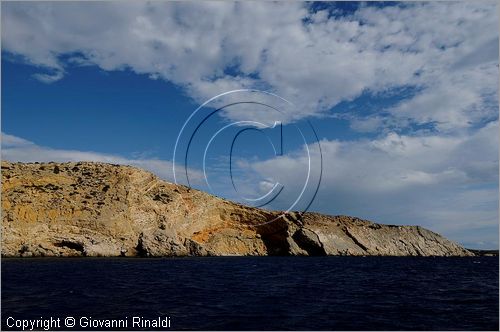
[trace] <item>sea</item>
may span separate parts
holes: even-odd
[[[25,328],[60,330],[280,330],[499,330],[499,257],[428,258],[420,257],[190,257],[186,258],[49,258],[1,259],[1,312],[2,330],[19,330]]]

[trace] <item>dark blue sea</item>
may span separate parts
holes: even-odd
[[[12,325],[14,320],[60,318],[62,327],[64,317],[74,317],[77,330],[90,329],[78,325],[82,318],[96,321],[126,319],[128,323],[127,329],[136,329],[131,326],[131,317],[141,317],[151,320],[168,317],[171,330],[442,330],[499,330],[499,260],[495,257],[454,258],[336,257],[258,257],[226,258],[206,257],[201,258],[143,259],[66,258],[56,259],[3,259],[1,265],[2,330],[8,330],[7,321]]]

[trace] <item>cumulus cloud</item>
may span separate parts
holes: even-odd
[[[297,110],[288,117],[297,120],[311,115],[320,116],[343,100],[352,100],[367,91],[378,92],[401,86],[420,86],[422,91],[413,99],[389,111],[394,117],[404,119],[408,123],[436,123],[438,131],[470,126],[492,115],[484,109],[485,100],[498,88],[498,20],[495,2],[477,1],[473,3],[457,2],[436,2],[403,4],[381,8],[363,5],[353,13],[346,15],[332,15],[331,10],[313,11],[309,4],[300,2],[284,3],[165,2],[123,3],[5,3],[2,9],[2,48],[48,71],[37,74],[37,78],[45,82],[50,82],[63,78],[68,62],[63,56],[69,56],[72,63],[94,64],[105,70],[129,69],[178,84],[197,102],[202,102],[213,96],[232,89],[247,88],[260,88],[275,92],[297,104]],[[241,119],[240,115],[226,112],[225,116],[235,120]],[[368,128],[358,122],[356,126],[365,132]],[[251,114],[255,120],[263,114]]]

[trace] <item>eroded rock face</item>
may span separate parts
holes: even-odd
[[[472,254],[460,246],[430,231],[417,226],[392,226],[378,224],[356,218],[343,216],[327,216],[314,213],[282,213],[247,207],[221,199],[193,189],[163,181],[150,173],[133,167],[88,162],[70,163],[16,163],[2,162],[2,256],[32,257],[37,256],[151,256],[276,255],[326,255],[467,256]]]

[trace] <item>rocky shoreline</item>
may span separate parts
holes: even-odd
[[[209,195],[203,192],[167,182],[146,171],[134,167],[90,162],[50,163],[12,163],[3,161],[2,166],[2,257],[24,257],[115,256],[136,257],[194,256],[293,255],[315,256],[334,255],[372,256],[474,256],[474,253],[431,231],[418,226],[405,226],[385,225],[347,216],[328,216],[315,213],[285,213],[248,207]]]

